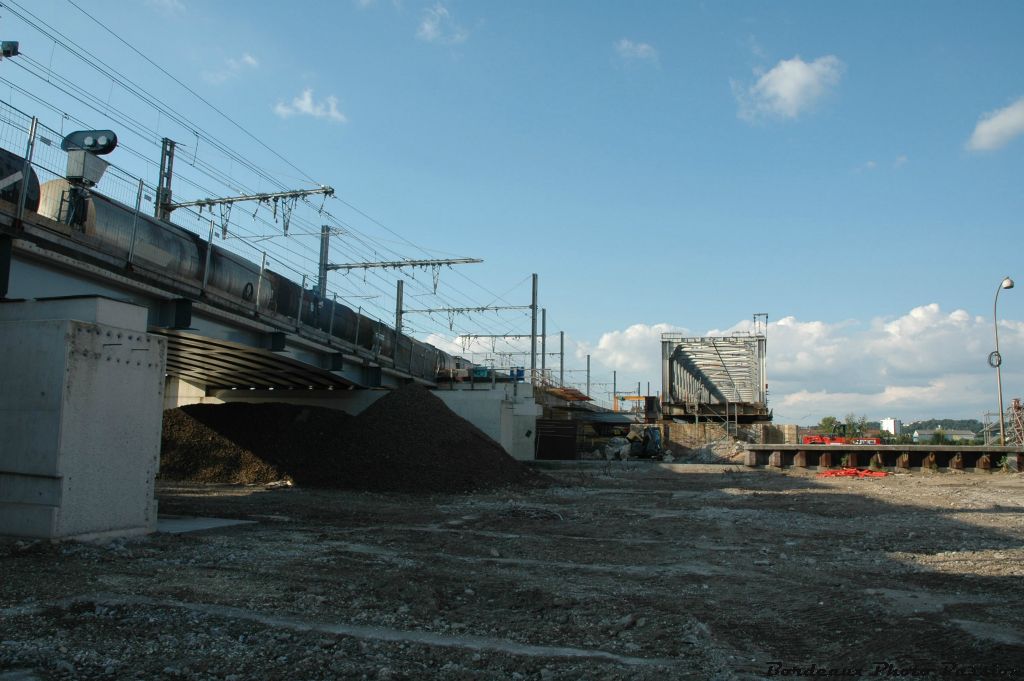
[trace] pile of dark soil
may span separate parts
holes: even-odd
[[[290,477],[297,485],[379,491],[424,492],[461,492],[536,482],[538,475],[508,455],[499,444],[453,412],[428,389],[412,384],[384,396],[356,418],[337,410],[277,403],[255,404],[192,405],[164,412],[160,475],[161,479],[230,483],[262,483]]]
[[[317,485],[323,460],[345,450],[344,440],[354,418],[338,410],[278,403],[228,403],[219,405],[191,405],[164,412],[159,478],[198,482],[241,483],[245,484],[264,483],[289,478],[300,484]]]
[[[484,489],[532,481],[536,476],[520,462],[508,455],[500,445],[473,425],[450,410],[443,401],[426,388],[412,384],[390,393],[373,404],[355,419],[356,427],[351,430],[348,444],[354,456],[345,462],[344,477],[360,489],[386,489],[400,491],[433,491],[456,492]]]

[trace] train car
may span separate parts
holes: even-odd
[[[76,238],[97,251],[127,260],[130,254],[133,266],[168,273],[197,285],[201,283],[209,249],[207,285],[225,297],[253,306],[254,311],[272,312],[291,318],[392,361],[395,368],[431,381],[448,372],[468,368],[470,363],[408,336],[398,335],[388,326],[333,300],[320,300],[316,291],[304,288],[282,275],[265,269],[261,280],[259,266],[172,223],[139,213],[129,206],[61,178],[40,184],[31,172],[27,208],[55,221],[70,225],[76,232]],[[0,156],[0,172],[23,168],[24,159],[5,150]],[[17,200],[19,182],[4,190],[0,198]]]
[[[391,360],[396,369],[430,381],[471,367],[470,360],[452,355],[409,336],[398,335],[386,325],[339,302],[319,299],[315,291],[303,288],[279,273],[265,268],[261,281],[259,265],[210,243],[176,224],[137,212],[131,207],[62,178],[41,183],[30,165],[26,203],[27,210],[73,227],[74,238],[98,252],[132,261],[132,266],[170,273],[178,279],[198,286],[202,284],[206,262],[211,263],[206,284],[224,297],[299,320],[304,324]],[[0,179],[24,172],[25,159],[5,150],[0,150]],[[23,183],[19,174],[17,180],[0,189],[0,199],[17,203]]]
[[[97,193],[76,188],[63,178],[43,183],[38,213],[57,222],[71,225],[90,246],[101,252],[127,260],[134,241],[133,260],[143,266],[171,273],[185,280],[198,280],[202,275],[202,262],[198,238],[190,232],[143,214],[138,214],[131,208]]]

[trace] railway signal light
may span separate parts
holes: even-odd
[[[96,155],[104,155],[113,151],[117,144],[117,138],[115,132],[108,130],[87,130],[73,132],[64,137],[60,147],[65,151],[86,151]]]

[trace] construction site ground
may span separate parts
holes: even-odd
[[[158,489],[161,513],[255,521],[201,532],[88,543],[0,540],[0,678],[379,679],[748,679],[781,677],[987,679],[1024,677],[1024,478],[1015,474],[920,472],[873,479],[819,479],[812,472],[751,470],[724,466],[613,462],[546,470],[553,484],[469,494],[427,495],[165,482]]]

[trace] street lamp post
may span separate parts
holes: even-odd
[[[999,352],[997,306],[999,294],[1002,289],[1010,289],[1014,287],[1014,282],[1008,275],[1002,279],[996,291],[993,312],[995,339],[995,351],[989,355],[989,364],[996,369],[998,399],[999,415],[1000,437],[1000,445],[1005,447],[1005,435],[1004,412],[1001,379],[1001,356]]]

